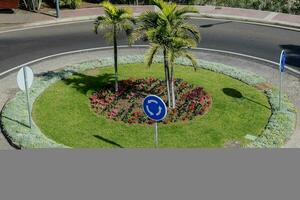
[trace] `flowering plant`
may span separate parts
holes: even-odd
[[[131,78],[126,80],[119,81],[119,89],[117,93],[114,93],[114,89],[113,85],[107,85],[95,93],[90,98],[91,108],[97,113],[106,115],[107,118],[132,124],[135,123],[144,123],[151,124],[154,122],[149,119],[146,116],[143,112],[142,107],[143,99],[150,94],[155,94],[161,97],[166,103],[167,99],[167,93],[164,81],[152,77],[142,79],[135,79]],[[167,123],[176,122],[180,120],[190,120],[199,115],[203,115],[210,107],[212,103],[212,98],[204,91],[202,87],[196,87],[180,79],[175,79],[175,85],[177,97],[177,107],[174,109],[168,108],[168,114],[163,123]]]

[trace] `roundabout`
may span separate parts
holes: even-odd
[[[153,123],[143,115],[141,108],[141,101],[149,94],[153,93],[159,95],[174,108],[169,109],[167,118],[160,124],[175,132],[183,128],[186,133],[190,132],[197,135],[196,137],[187,134],[173,141],[162,143],[162,147],[279,147],[283,146],[293,133],[296,123],[296,110],[287,97],[283,98],[283,109],[278,104],[278,91],[274,85],[276,78],[273,73],[268,73],[274,69],[257,68],[259,62],[264,63],[267,68],[276,64],[274,56],[278,48],[273,48],[275,44],[270,45],[265,35],[255,34],[259,38],[246,39],[242,37],[249,34],[244,27],[241,32],[235,33],[225,30],[221,39],[209,43],[213,45],[218,44],[218,49],[213,49],[202,47],[197,49],[197,44],[185,38],[183,32],[175,32],[183,39],[167,43],[169,48],[175,50],[168,55],[171,60],[177,56],[175,87],[176,99],[174,95],[173,63],[170,79],[164,50],[164,63],[167,89],[162,86],[164,82],[163,71],[158,69],[162,60],[158,57],[152,70],[144,71],[143,60],[143,54],[132,54],[136,50],[128,49],[129,54],[123,54],[121,65],[123,71],[119,81],[121,92],[113,93],[111,78],[113,74],[111,70],[112,60],[110,52],[97,57],[93,52],[107,50],[111,47],[97,48],[67,52],[62,50],[73,50],[76,46],[85,47],[94,46],[96,38],[86,37],[74,45],[65,37],[63,32],[56,31],[61,41],[65,39],[63,45],[56,43],[56,36],[51,39],[50,43],[42,45],[48,51],[42,51],[41,44],[44,41],[37,41],[40,54],[36,53],[34,45],[30,46],[33,57],[53,52],[57,54],[28,62],[33,65],[39,62],[44,64],[42,73],[35,73],[38,78],[31,91],[33,97],[30,102],[34,116],[34,128],[27,131],[22,107],[24,103],[21,93],[14,94],[8,85],[2,88],[5,92],[1,97],[1,104],[7,104],[2,110],[1,126],[9,141],[19,148],[80,147],[112,147],[114,143],[124,147],[149,147],[146,142],[140,145],[139,135],[124,140],[110,137],[118,131],[122,133],[134,133],[134,130],[127,131],[122,128],[129,126],[140,126],[135,130],[143,132],[141,127]],[[196,28],[195,23],[206,33],[205,40],[209,42],[208,35],[210,27],[227,26],[248,26],[254,30],[266,28],[273,35],[279,28],[233,22],[199,25],[200,20],[196,18],[190,20],[192,26]],[[190,63],[180,58],[180,49],[183,54],[186,46],[193,47],[198,59],[197,64],[198,71],[194,73],[188,72]],[[0,64],[4,63],[5,67],[1,67],[0,76],[4,77],[0,82],[8,80],[12,77],[9,73],[24,65],[14,67],[8,66],[23,59],[19,57],[5,56],[10,59],[2,59]],[[283,88],[296,86],[293,92],[289,92],[299,108],[299,99],[297,95],[298,81],[288,75],[289,79],[296,82],[290,82]],[[298,72],[297,51],[294,59],[288,58],[289,69],[295,77]],[[90,137],[91,131],[99,132],[98,142],[94,142]],[[290,39],[296,38],[295,30],[283,30],[290,35]],[[228,56],[237,56],[242,62],[232,63]],[[256,48],[248,42],[255,44],[264,41],[263,48]],[[157,52],[157,44],[150,43],[151,52]],[[160,29],[169,34],[168,38],[177,38],[171,34],[171,29]],[[116,92],[118,83],[117,74],[117,64],[115,64],[115,78]],[[80,23],[71,26],[78,27],[88,25],[89,21]],[[80,116],[83,109],[88,109],[87,116]],[[237,41],[230,40],[226,43],[223,37],[238,39]],[[112,125],[106,131],[102,130],[107,124]],[[190,128],[189,125],[196,121],[197,126]],[[105,20],[100,16],[98,26]],[[126,41],[121,33],[121,44]],[[85,54],[86,58],[72,55]],[[254,66],[246,64],[251,59]],[[238,69],[242,67],[254,73]],[[283,42],[280,48],[288,47]],[[115,41],[114,46],[116,56],[117,46]],[[170,126],[177,124],[181,125],[175,128]],[[195,39],[200,38],[195,31]],[[232,48],[240,53],[231,52]],[[43,27],[39,27],[37,31],[42,31]],[[78,33],[83,38],[81,29]],[[16,31],[12,31],[11,36],[15,35]],[[99,43],[102,47],[103,37]],[[58,57],[64,58],[60,63]],[[60,125],[54,123],[65,121]],[[203,53],[209,56],[198,56]],[[217,39],[218,35],[214,35],[213,39]],[[53,72],[53,68],[61,69]],[[25,29],[24,33],[32,31]],[[239,45],[243,40],[245,45]],[[260,57],[254,57],[257,52]],[[292,55],[288,50],[288,57]],[[53,65],[49,69],[46,65]],[[104,123],[97,123],[100,119]],[[172,89],[172,98],[169,97]],[[255,106],[265,107],[259,109]],[[51,29],[56,26],[46,27]],[[158,18],[164,20],[170,18]],[[192,61],[194,67],[196,61]],[[230,79],[226,81],[224,76]],[[284,41],[278,40],[279,44]],[[50,44],[59,45],[54,47]],[[163,10],[165,15],[169,14]],[[207,119],[212,120],[205,123]],[[5,35],[5,31],[0,35]],[[212,35],[218,33],[214,31]]]
[[[32,91],[36,99],[33,105],[33,113],[36,126],[31,133],[31,138],[24,138],[20,140],[18,132],[29,130],[24,125],[9,120],[9,109],[4,109],[4,127],[14,127],[18,124],[18,131],[14,137],[24,148],[41,147],[77,147],[94,148],[99,147],[110,148],[129,147],[133,148],[144,147],[153,148],[152,137],[152,128],[142,124],[128,124],[110,119],[105,116],[96,114],[91,108],[89,99],[93,93],[101,89],[101,80],[106,82],[103,75],[112,74],[113,70],[111,66],[112,58],[103,58],[103,59],[71,65],[61,71],[41,73]],[[190,84],[202,86],[213,99],[213,103],[209,112],[202,116],[197,116],[191,120],[166,124],[160,122],[160,147],[199,147],[245,147],[253,145],[253,147],[276,147],[281,146],[289,135],[281,133],[276,137],[271,139],[267,137],[271,143],[264,142],[264,136],[273,128],[268,126],[274,119],[274,114],[272,107],[277,105],[268,85],[262,84],[266,81],[261,77],[251,73],[221,64],[199,61],[199,68],[195,73],[192,67],[183,66],[190,64],[184,60],[178,60],[176,68],[177,77],[182,79]],[[136,71],[133,78],[138,79],[145,77],[156,77],[163,80],[161,61],[158,57],[155,65],[149,69],[143,65],[143,55],[138,56],[124,56],[120,58],[122,64],[120,68],[121,80],[127,80],[133,77],[132,70]],[[18,100],[14,99],[8,106],[20,109]],[[290,110],[291,115],[294,111],[292,105],[287,102],[283,103],[286,109]],[[256,137],[256,143],[248,139],[249,135]],[[293,124],[289,124],[289,134],[293,133]],[[83,79],[88,76],[95,79]]]

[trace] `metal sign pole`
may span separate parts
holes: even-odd
[[[155,95],[149,95],[144,99],[143,104],[143,110],[144,112],[148,117],[149,118],[155,122],[154,127],[154,143],[156,149],[158,146],[158,122],[161,121],[166,117],[167,113],[167,107],[164,101],[159,97]]]
[[[59,18],[60,18],[60,13],[59,0],[56,0],[56,17]]]
[[[155,123],[155,127],[154,136],[154,140],[155,146],[157,149],[158,145],[158,125],[156,121]]]
[[[279,96],[279,110],[281,110],[281,109],[282,105],[281,107],[282,101],[282,84],[283,76],[283,72],[280,71],[280,84],[279,89],[280,87]]]
[[[283,49],[281,52],[279,66],[280,79],[279,88],[279,110],[281,110],[282,106],[282,91],[283,77],[285,69],[286,59],[286,53]]]
[[[32,125],[32,121],[31,112],[29,98],[29,93],[28,89],[27,76],[26,68],[24,66],[23,68],[24,80],[25,84],[25,88],[27,100],[27,104],[29,117],[29,126],[31,129]]]

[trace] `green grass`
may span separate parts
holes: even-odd
[[[106,148],[117,147],[136,148],[143,147],[153,148],[153,126],[149,125],[131,125],[106,119],[104,116],[98,116],[91,110],[88,98],[92,92],[100,88],[105,83],[109,81],[113,81],[113,67],[107,67],[89,71],[76,75],[69,79],[57,82],[49,87],[36,101],[33,108],[33,116],[36,123],[45,135],[58,142],[72,147],[83,148],[93,148],[102,147]],[[230,77],[206,70],[200,69],[195,72],[191,67],[176,66],[175,71],[176,78],[182,78],[186,81],[193,84],[202,86],[213,97],[213,105],[209,112],[190,121],[174,123],[166,125],[159,123],[159,147],[185,147],[189,148],[200,147],[223,147],[225,143],[232,141],[238,141],[242,144],[245,144],[244,136],[248,134],[259,136],[266,125],[271,114],[270,106],[267,98],[264,93],[252,87]],[[131,64],[119,66],[119,79],[125,79],[132,77],[139,78],[153,76],[162,79],[164,78],[163,68],[161,64],[154,64],[151,68],[147,68],[144,64]]]

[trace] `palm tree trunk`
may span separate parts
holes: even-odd
[[[172,98],[172,107],[174,110],[176,106],[175,93],[174,78],[174,69],[173,62],[170,63],[171,67],[171,84]]]
[[[168,107],[171,107],[171,99],[170,90],[170,86],[169,79],[170,81],[169,65],[167,55],[167,51],[165,48],[163,52],[164,58],[164,64],[165,72],[165,76],[167,87],[167,95],[168,103]]]
[[[114,52],[114,62],[115,78],[115,92],[118,92],[118,65],[117,67],[118,63],[118,59],[117,44],[117,40],[116,25],[114,25],[113,36]]]

